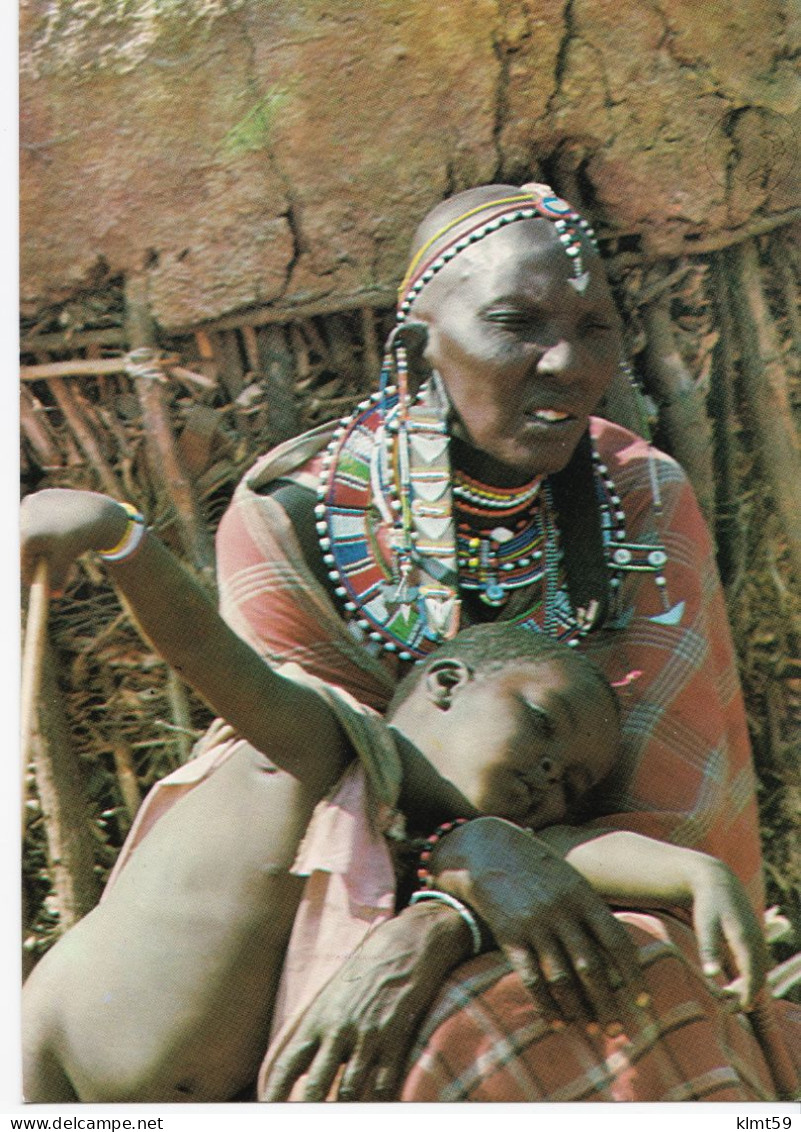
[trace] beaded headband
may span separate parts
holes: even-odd
[[[572,275],[568,282],[579,292],[584,292],[590,279],[582,260],[582,233],[599,251],[593,229],[568,202],[557,196],[547,184],[531,182],[521,186],[519,193],[480,204],[449,221],[434,233],[415,254],[400,286],[395,328],[386,343],[380,382],[382,404],[385,399],[385,389],[394,381],[398,387],[400,417],[402,424],[407,416],[409,403],[407,351],[400,334],[409,316],[413,303],[427,284],[460,253],[501,228],[520,220],[545,219],[553,224],[565,252],[572,264]],[[476,220],[465,230],[457,231],[465,222]],[[439,242],[452,233],[451,239],[442,247]]]
[[[565,201],[544,184],[530,183],[522,187],[520,193],[478,205],[448,222],[423,244],[413,258],[400,287],[397,320],[399,326],[405,322],[414,301],[423,289],[443,267],[461,252],[497,230],[519,220],[545,219],[553,223],[566,254],[572,260],[572,278],[568,281],[582,293],[590,280],[581,259],[581,238],[582,232],[597,250],[594,231],[588,223]],[[444,238],[474,217],[481,217],[475,223],[432,252]]]

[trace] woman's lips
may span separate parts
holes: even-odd
[[[573,419],[569,413],[553,409],[538,409],[532,411],[528,414],[535,419],[543,421],[547,423],[560,423],[566,420]]]
[[[541,428],[552,429],[574,424],[577,419],[574,415],[566,411],[552,408],[535,408],[524,411],[523,416],[528,425]]]

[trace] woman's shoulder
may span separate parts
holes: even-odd
[[[338,422],[324,424],[290,439],[271,449],[258,458],[243,475],[237,488],[237,493],[249,493],[263,494],[271,483],[292,477],[305,486],[316,487],[317,478],[304,475],[304,469],[315,460],[330,442]]]
[[[614,423],[601,418],[591,418],[591,434],[595,450],[605,467],[625,510],[628,534],[633,538],[647,538],[647,532],[657,531],[661,540],[679,539],[683,545],[693,545],[698,561],[710,553],[711,542],[706,522],[689,479],[680,464],[671,456],[650,444],[646,439]]]
[[[685,488],[688,484],[687,476],[676,460],[641,436],[615,423],[600,417],[591,417],[590,431],[594,447],[601,461],[605,464],[621,494],[640,489],[652,489],[654,475],[658,477],[659,488]]]

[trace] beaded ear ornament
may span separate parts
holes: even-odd
[[[458,254],[493,232],[519,220],[540,218],[552,221],[571,264],[570,284],[583,293],[590,277],[582,261],[582,236],[597,247],[591,227],[546,185],[527,185],[517,194],[476,207],[443,226],[415,255],[400,289],[396,325],[387,342],[378,392],[340,423],[323,458],[316,517],[324,561],[337,598],[362,639],[407,661],[420,659],[459,630],[460,590],[474,590],[488,606],[503,606],[514,589],[539,585],[542,598],[512,622],[574,644],[594,627],[597,609],[573,610],[563,576],[557,522],[548,482],[530,484],[511,496],[498,489],[489,490],[451,472],[447,426],[448,402],[436,376],[411,398],[404,332],[414,301],[426,285]],[[662,546],[628,543],[621,501],[603,463],[595,457],[594,475],[613,606],[625,571],[655,571],[665,607],[663,618],[675,616],[667,601],[663,567],[668,558]],[[658,482],[652,468],[655,505],[659,506]],[[463,520],[457,529],[454,510]]]

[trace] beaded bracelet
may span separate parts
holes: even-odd
[[[117,544],[106,550],[97,550],[98,555],[104,562],[121,562],[132,557],[139,547],[147,529],[144,517],[134,506],[128,503],[119,503],[129,517],[123,534]]]
[[[429,889],[433,888],[433,878],[427,866],[436,845],[447,833],[466,823],[470,819],[458,818],[440,825],[425,841],[420,856],[420,862],[417,872],[417,878],[425,888]]]
[[[410,906],[426,901],[434,901],[445,904],[457,912],[468,927],[470,932],[474,957],[480,954],[483,948],[482,934],[478,922],[469,907],[456,898],[447,893],[428,888],[415,892],[408,901]]]

